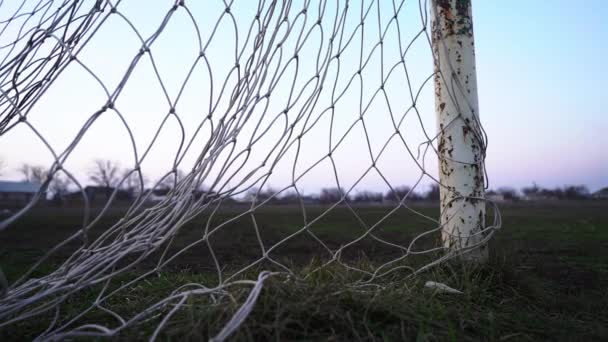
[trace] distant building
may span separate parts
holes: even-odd
[[[96,186],[86,186],[84,190],[90,202],[107,202],[113,194],[116,200],[129,200],[133,197],[131,192],[126,190],[120,189],[116,189],[112,187]]]
[[[169,188],[160,188],[156,189],[149,189],[145,191],[150,193],[147,197],[147,201],[153,203],[157,203],[165,200],[171,196],[178,196],[177,193],[172,194],[173,189]],[[197,201],[204,197],[206,203],[217,199],[220,197],[217,193],[212,191],[198,190],[192,190],[191,192],[193,200]],[[232,201],[229,197],[224,198],[224,202]]]
[[[530,194],[526,194],[521,198],[525,201],[550,201],[559,199],[557,196],[549,194],[543,193],[528,193]]]
[[[96,186],[85,186],[84,192],[90,204],[98,206],[101,205],[105,205],[112,196],[114,196],[114,201],[127,201],[132,199],[133,195],[130,191],[121,189],[116,189],[112,187]],[[82,191],[78,190],[62,196],[67,203],[79,205],[84,201]]]
[[[147,198],[148,201],[153,203],[157,203],[162,201],[166,199],[171,190],[170,188],[161,188],[157,189],[149,189],[145,191],[150,193]]]
[[[29,203],[33,197],[37,194],[40,189],[41,185],[37,183],[29,182],[0,181],[0,208],[13,208],[22,207]],[[42,198],[46,198],[43,195]]]
[[[599,190],[590,195],[594,199],[608,199],[608,187],[606,187],[604,188]]]
[[[505,196],[502,194],[489,190],[485,195],[486,199],[493,202],[504,202],[505,200]]]
[[[318,198],[317,198],[313,196],[307,195],[309,196],[303,196],[301,197],[303,204],[315,204],[319,202]]]

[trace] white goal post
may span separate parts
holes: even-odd
[[[435,94],[438,129],[438,149],[440,181],[442,185],[440,198],[442,233],[445,246],[459,250],[477,246],[484,240],[483,233],[485,222],[486,203],[484,198],[485,178],[484,172],[485,144],[479,117],[472,11],[471,0],[432,0],[432,33],[433,49],[435,56]],[[487,247],[481,246],[465,254],[465,259],[483,262],[487,257]]]

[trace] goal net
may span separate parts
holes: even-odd
[[[33,263],[17,277],[6,276],[0,298],[0,328],[38,319],[46,323],[36,335],[42,340],[86,336],[112,336],[143,323],[155,322],[151,340],[194,298],[205,297],[209,306],[231,302],[233,291],[247,291],[246,299],[214,338],[221,341],[234,332],[251,311],[266,279],[276,277],[294,283],[325,269],[342,270],[352,278],[352,285],[365,289],[397,274],[403,281],[443,261],[479,249],[501,225],[497,210],[490,225],[485,222],[485,211],[474,211],[478,230],[465,236],[445,227],[462,219],[462,212],[485,203],[485,136],[476,115],[437,120],[436,112],[446,109],[435,97],[446,96],[447,107],[470,113],[476,104],[466,103],[468,78],[463,83],[460,68],[439,59],[443,52],[452,53],[430,21],[448,2],[360,0],[356,1],[290,0],[229,1],[27,0],[0,3],[0,150],[9,164],[44,165],[39,190],[24,204],[1,219],[0,234],[19,234],[25,221],[47,212],[48,220],[35,222],[33,230],[48,244]],[[114,306],[163,272],[199,274],[199,278],[174,278],[172,289],[136,312],[118,310]],[[446,182],[454,164],[476,171],[475,191],[468,193]],[[444,134],[456,125],[463,139],[477,151],[472,162],[451,155],[458,137]],[[40,237],[21,239],[24,247]]]

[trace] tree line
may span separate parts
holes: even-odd
[[[272,203],[298,203],[302,197],[305,201],[324,203],[334,203],[344,200],[357,203],[374,203],[406,201],[438,201],[440,196],[440,188],[438,184],[432,184],[427,190],[422,192],[416,191],[408,186],[401,186],[395,187],[385,192],[370,191],[366,190],[347,194],[346,190],[336,187],[323,188],[316,194],[303,194],[292,191],[280,193],[270,188],[263,189],[253,188],[249,190],[245,196],[246,200],[266,201]],[[149,179],[140,172],[132,169],[121,168],[118,163],[108,160],[96,159],[92,164],[87,173],[88,185],[113,191],[117,189],[131,196],[143,192],[149,184]],[[570,185],[548,189],[534,184],[520,190],[510,187],[504,187],[486,192],[487,198],[510,201],[551,199],[556,200],[578,200],[590,198],[590,191],[585,185]],[[53,198],[60,199],[75,189],[73,182],[65,173],[56,172],[49,181],[47,189]],[[25,181],[41,184],[45,183],[49,175],[44,167],[36,165],[22,164],[18,169]],[[155,191],[165,192],[173,188],[177,182],[186,176],[183,171],[177,170],[173,177],[166,177],[155,186]]]
[[[432,184],[428,190],[422,193],[415,192],[410,186],[399,186],[387,191],[386,193],[366,190],[349,193],[344,189],[336,187],[322,188],[318,193],[312,194],[302,194],[292,190],[284,193],[279,193],[275,190],[271,188],[264,189],[254,188],[250,189],[245,197],[247,201],[255,200],[258,202],[266,202],[278,204],[283,203],[299,203],[301,199],[306,202],[314,202],[326,204],[335,203],[345,200],[355,203],[371,203],[398,202],[404,199],[410,201],[439,201],[440,187],[436,184]]]
[[[142,174],[131,169],[123,168],[116,162],[98,159],[93,161],[92,166],[88,169],[87,174],[88,184],[82,184],[83,187],[92,186],[106,189],[111,192],[118,188],[120,190],[126,193],[133,194],[144,191],[145,187],[149,180]],[[75,182],[65,172],[56,172],[52,175],[50,175],[45,167],[38,165],[33,165],[23,163],[17,170],[21,175],[23,181],[39,184],[45,184],[48,180],[47,191],[54,199],[61,199],[71,192],[76,190]],[[165,179],[163,184],[173,183],[173,179]],[[184,174],[180,172],[179,175]]]
[[[541,187],[534,183],[532,186],[522,188],[521,191],[510,187],[505,187],[494,190],[490,190],[486,192],[486,196],[491,197],[497,195],[501,196],[505,200],[515,201],[524,200],[581,200],[590,198],[591,194],[586,185],[568,185],[561,187],[557,187],[550,189]]]

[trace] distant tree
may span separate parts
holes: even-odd
[[[387,192],[384,197],[386,201],[400,201],[407,195],[407,200],[420,200],[421,196],[417,193],[413,191],[411,191],[411,187],[407,186],[398,186]]]
[[[323,189],[322,189],[319,197],[319,201],[322,203],[334,203],[338,202],[342,199],[344,192],[344,190],[339,188],[325,188]]]
[[[262,202],[270,199],[272,201],[276,201],[277,199],[277,194],[276,196],[277,191],[274,189],[269,187],[264,190],[260,190],[258,194],[257,193],[257,198],[258,202]]]
[[[186,177],[186,173],[181,170],[177,170],[176,173],[170,175],[164,178],[157,187],[157,189],[169,190],[174,188],[176,184]]]
[[[65,196],[69,193],[69,189],[71,181],[68,177],[63,175],[60,173],[55,173],[51,182],[49,186],[49,190],[51,191],[53,197],[52,198],[54,202],[63,203]]]
[[[124,169],[121,177],[127,177],[122,184],[122,189],[128,192],[132,195],[143,192],[144,189],[148,181],[146,177],[142,174],[141,180],[139,172],[131,172],[134,170],[128,169]]]
[[[24,181],[41,184],[46,180],[47,174],[44,167],[36,165],[31,165],[25,163],[17,170],[23,175]]]
[[[532,187],[526,187],[522,188],[522,193],[530,199],[562,199],[564,195],[563,190],[559,188],[551,189],[543,188],[539,186],[534,182]]]
[[[502,195],[505,200],[515,201],[519,200],[519,195],[516,189],[509,187],[502,187],[498,189],[497,193],[501,195]]]
[[[244,197],[244,199],[249,202],[250,202],[256,199],[257,197],[257,195],[260,189],[257,187],[251,187],[253,188],[248,189]]]
[[[437,184],[432,184],[430,187],[429,191],[426,192],[424,196],[424,198],[427,200],[438,201],[440,200],[440,186]]]
[[[246,198],[249,202],[254,200],[258,203],[268,201],[268,203],[275,203],[279,202],[279,197],[276,195],[277,191],[271,188],[262,189],[254,187],[247,191]]]
[[[175,178],[174,176],[170,175],[161,180],[159,184],[155,187],[160,190],[160,189],[165,190],[169,190],[174,188],[176,183]]]
[[[104,160],[98,159],[94,161],[94,165],[89,171],[89,180],[98,186],[107,188],[107,189],[115,187],[120,179],[118,173],[119,175],[119,168],[118,164],[109,160]]]
[[[383,194],[378,192],[364,191],[360,191],[362,192],[359,192],[354,196],[353,201],[357,202],[366,203],[378,203],[382,202],[383,198]]]
[[[583,185],[572,185],[568,186],[565,186],[563,191],[564,195],[564,198],[569,199],[574,199],[576,200],[585,199],[589,198],[590,194],[590,193],[587,187]]]
[[[591,198],[600,200],[608,198],[608,187],[605,187],[598,190],[591,195]]]
[[[541,191],[540,187],[535,183],[532,183],[534,184],[530,187],[526,187],[522,188],[522,193],[526,196],[532,196],[540,193]]]
[[[548,198],[564,199],[565,197],[564,189],[557,187],[552,190],[546,189],[540,189],[540,193],[544,196]]]
[[[552,199],[564,199],[577,200],[586,199],[590,197],[590,193],[587,187],[583,185],[573,185],[565,186],[562,188],[556,187],[558,188],[550,189],[542,188],[535,184],[531,187],[522,188],[522,192],[527,196],[533,196],[535,195],[541,198]]]
[[[279,202],[289,204],[294,204],[299,203],[300,199],[300,197],[296,191],[287,191],[279,197]]]

